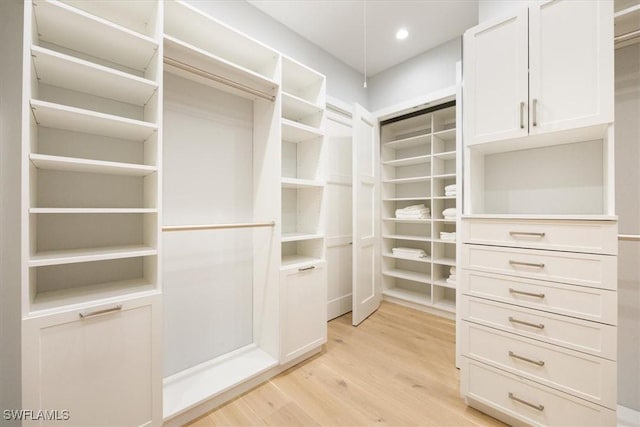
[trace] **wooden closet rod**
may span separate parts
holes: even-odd
[[[617,43],[633,39],[639,37],[640,37],[640,29],[636,29],[638,30],[631,31],[614,37],[615,42]]]
[[[632,234],[619,234],[618,237],[619,240],[632,241],[640,241],[640,235]]]
[[[163,61],[166,64],[211,80],[234,88],[273,102],[275,100],[275,96],[250,87],[221,76],[209,72],[170,57],[164,56]]]
[[[191,225],[183,225],[163,226],[161,231],[168,231],[166,232],[177,231],[207,230],[214,229],[224,229],[245,228],[268,227],[274,227],[276,222],[272,221],[271,222],[253,223],[243,223],[221,224],[213,224]]]

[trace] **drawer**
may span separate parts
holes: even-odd
[[[524,249],[516,249],[486,246],[470,245],[465,244],[462,248],[462,267],[470,270],[491,272],[513,276],[530,278],[613,290],[617,289],[617,257],[613,256]]]
[[[511,277],[497,274],[465,270],[459,271],[460,278],[459,282],[462,292],[468,295],[495,300],[524,307],[532,308],[609,324],[617,325],[617,295],[615,291],[522,278]]]
[[[617,404],[616,395],[617,366],[615,362],[583,353],[504,332],[467,322],[463,322],[461,330],[462,354],[471,358],[494,366],[604,406],[615,409]]]
[[[513,425],[522,424],[527,424],[535,426],[569,426],[594,427],[615,426],[617,422],[615,411],[514,375],[487,365],[463,357],[461,361],[461,382],[462,392],[470,404]]]
[[[460,302],[461,317],[465,320],[553,344],[616,361],[617,343],[617,328],[613,326],[525,308],[463,295]]]
[[[539,220],[481,219],[468,218],[462,220],[462,242],[467,243],[514,247],[603,254],[617,255],[617,239],[618,227],[616,221],[573,221]]]

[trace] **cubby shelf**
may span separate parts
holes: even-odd
[[[454,173],[447,173],[443,174],[434,175],[433,178],[434,179],[454,179],[456,178],[456,174]]]
[[[152,123],[122,117],[63,105],[49,102],[32,99],[31,106],[36,122],[40,126],[93,134],[136,141],[143,141],[157,131],[157,125]]]
[[[435,243],[451,244],[454,245],[456,244],[456,240],[450,240],[436,239],[431,240]]]
[[[282,187],[285,188],[297,189],[302,188],[324,188],[324,183],[320,181],[309,180],[303,179],[283,177],[281,180]]]
[[[417,304],[422,306],[431,304],[431,295],[428,293],[424,293],[403,288],[395,287],[384,289],[383,294],[384,296],[391,297],[400,300]]]
[[[33,2],[39,40],[87,54],[140,71],[144,71],[159,48],[156,40],[127,28],[55,0],[51,1],[36,0]]]
[[[396,150],[417,147],[430,143],[431,134],[424,134],[387,142],[383,144],[384,147]]]
[[[314,257],[301,255],[292,255],[288,256],[282,256],[281,266],[283,269],[287,269],[293,267],[307,265],[311,263],[322,261],[322,259]]]
[[[30,208],[28,213],[35,214],[141,214],[156,213],[159,211],[154,208],[49,208],[41,207],[39,208]]]
[[[444,141],[455,141],[456,137],[456,130],[456,128],[449,129],[436,132],[433,133],[433,136],[438,138]]]
[[[399,223],[416,224],[428,224],[433,220],[429,219],[409,219],[389,218],[383,218],[383,221],[387,221]]]
[[[298,241],[309,240],[322,239],[324,236],[320,234],[295,233],[283,233],[281,240],[283,242],[293,242]]]
[[[445,151],[447,152],[434,153],[432,157],[444,160],[451,160],[455,159],[457,155],[456,151]]]
[[[81,249],[64,250],[40,252],[32,256],[29,261],[29,267],[38,267],[52,265],[57,265],[88,262],[150,256],[157,255],[157,249],[151,247],[134,245],[136,246],[120,246],[103,248]]]
[[[282,94],[282,114],[284,118],[297,122],[303,121],[310,116],[321,114],[324,110],[324,106],[318,105],[297,96],[284,92]]]
[[[30,159],[34,166],[40,169],[77,172],[120,175],[139,176],[145,176],[157,172],[157,167],[153,166],[118,162],[102,161],[87,159],[38,154],[32,153]]]
[[[431,278],[429,274],[416,272],[408,270],[396,269],[392,269],[390,270],[383,270],[383,275],[412,281],[427,284],[431,284]]]
[[[392,253],[383,253],[383,256],[388,258],[392,258],[402,260],[420,262],[424,263],[428,263],[432,262],[430,257],[418,258],[403,257],[401,256],[395,255]]]
[[[325,134],[319,129],[283,118],[281,121],[282,123],[282,138],[284,141],[297,143],[321,137]]]
[[[382,201],[385,202],[389,202],[408,201],[415,201],[428,200],[432,198],[429,196],[416,196],[414,197],[409,197],[389,198],[383,198]]]
[[[383,180],[383,183],[394,184],[405,184],[421,182],[427,182],[432,179],[431,178],[430,176],[417,176],[419,177],[399,178]]]
[[[150,22],[156,13],[157,5],[156,1],[142,0],[112,1],[63,0],[63,2],[88,13],[97,16],[142,34],[148,35],[154,29]]]
[[[443,287],[451,289],[456,289],[456,284],[447,282],[446,279],[440,279],[433,281],[433,284],[437,286]]]
[[[432,263],[437,264],[451,266],[456,266],[456,261],[454,258],[441,257],[437,258],[434,258]]]
[[[387,234],[382,237],[386,239],[403,240],[412,241],[431,242],[432,238],[419,236],[411,235]]]
[[[308,101],[312,104],[317,105],[324,104],[324,93],[325,89],[324,85],[325,77],[314,70],[288,57],[282,56],[282,79],[283,91],[287,93]]]
[[[35,72],[40,83],[46,84],[141,106],[145,105],[157,90],[158,86],[156,82],[127,73],[80,59],[48,49],[34,45],[31,49],[31,54]]]
[[[453,300],[448,300],[444,299],[437,302],[433,303],[433,307],[438,308],[438,309],[452,313],[455,313],[456,309],[456,302]]]
[[[390,166],[400,167],[401,166],[407,166],[419,164],[428,164],[431,160],[431,155],[423,155],[411,157],[392,160],[386,161],[382,161],[383,165]]]

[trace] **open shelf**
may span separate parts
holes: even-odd
[[[290,94],[307,101],[314,105],[320,105],[324,104],[324,86],[325,78],[323,75],[288,57],[282,56],[282,79],[283,91]]]
[[[291,255],[287,256],[283,256],[281,262],[281,268],[288,268],[305,265],[322,261],[320,258],[302,255]]]
[[[432,198],[429,196],[417,196],[415,197],[408,197],[388,198],[383,198],[383,202],[389,202],[408,201],[417,201],[428,200]]]
[[[322,239],[324,236],[320,234],[293,233],[283,233],[281,240],[283,242],[292,242],[308,240]]]
[[[147,122],[122,117],[38,100],[31,99],[31,108],[37,123],[40,126],[80,132],[136,141],[143,141],[157,131],[157,125]]]
[[[324,183],[320,181],[309,180],[303,179],[283,177],[281,180],[282,186],[284,188],[298,189],[299,188],[324,188]]]
[[[456,261],[454,258],[441,257],[437,258],[434,258],[432,263],[437,264],[451,266],[456,266]]]
[[[119,247],[98,248],[90,249],[81,249],[49,251],[37,253],[31,257],[28,263],[30,267],[35,267],[67,264],[119,259],[157,255],[157,249],[146,246],[121,246]]]
[[[392,166],[397,167],[414,165],[421,164],[425,164],[429,163],[431,159],[431,155],[420,155],[422,156],[417,156],[399,159],[394,160],[384,161],[382,163],[387,166]]]
[[[443,174],[434,175],[433,178],[434,179],[454,179],[456,178],[456,174],[454,173],[447,173]]]
[[[453,313],[455,313],[456,309],[456,305],[455,301],[447,300],[448,299],[444,299],[438,301],[433,304],[433,307],[441,310]]]
[[[383,235],[382,237],[386,239],[403,240],[414,241],[431,242],[432,240],[431,238],[427,237],[408,235],[389,234],[387,235]]]
[[[39,40],[47,42],[96,57],[140,71],[145,70],[158,48],[158,44],[154,39],[102,18],[94,16],[84,11],[57,1],[34,0],[33,7]]]
[[[28,213],[35,214],[137,214],[156,213],[159,211],[154,208],[30,208]]]
[[[456,138],[456,130],[457,129],[454,128],[450,129],[439,131],[433,133],[433,136],[438,138],[444,141],[454,141]]]
[[[33,45],[31,49],[31,54],[35,72],[40,83],[46,84],[140,106],[145,105],[157,90],[158,84],[153,81],[96,64],[48,49]]]
[[[447,282],[446,279],[440,279],[433,281],[433,284],[437,286],[443,287],[451,289],[456,289],[456,284]]]
[[[383,221],[395,222],[398,223],[419,224],[427,224],[431,223],[432,219],[409,219],[389,218],[383,218]]]
[[[396,255],[390,252],[383,253],[384,257],[396,259],[401,260],[412,261],[426,263],[430,263],[432,258],[428,256],[423,258],[419,258],[403,257]]]
[[[456,244],[456,240],[448,240],[436,239],[431,240],[435,243],[440,243],[451,244],[455,245]]]
[[[297,96],[284,92],[282,94],[282,116],[286,119],[310,125],[315,123],[319,124],[322,115],[324,111],[324,106],[318,105]]]
[[[297,143],[321,137],[325,134],[319,129],[283,118],[281,119],[282,127],[282,140]]]
[[[455,159],[457,155],[456,151],[447,151],[445,152],[435,153],[434,152],[433,157],[438,158],[444,160],[451,160]]]
[[[157,12],[157,3],[153,1],[143,0],[111,1],[63,0],[61,1],[93,15],[95,15],[142,34],[150,36],[154,28],[151,24]]]
[[[91,173],[96,173],[120,175],[141,176],[145,176],[157,172],[157,167],[145,165],[106,161],[47,155],[31,153],[29,158],[36,168],[52,170]]]
[[[383,183],[394,184],[404,184],[422,182],[427,182],[431,180],[431,176],[420,176],[418,177],[400,178],[383,180]]]
[[[383,144],[384,148],[388,148],[397,150],[421,146],[430,143],[431,134],[426,134],[418,135],[387,142]]]
[[[426,284],[431,284],[431,279],[430,275],[424,273],[414,272],[409,270],[393,269],[388,270],[384,270],[382,274],[386,276],[398,278]]]
[[[391,287],[383,291],[383,295],[389,297],[395,298],[401,300],[414,303],[421,305],[431,305],[431,295],[427,293],[424,293],[408,289],[397,287]]]

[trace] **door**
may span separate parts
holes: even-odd
[[[353,304],[352,325],[358,325],[379,307],[382,294],[379,273],[379,250],[378,252],[380,222],[378,204],[379,160],[378,137],[378,125],[374,117],[357,103],[354,108],[353,131]]]
[[[523,9],[520,13],[498,22],[493,22],[475,27],[465,33],[463,50],[464,54],[463,66],[464,90],[464,120],[465,144],[469,145],[524,136],[528,134],[527,112],[528,90],[528,33],[527,10]]]
[[[582,1],[557,0],[530,6],[530,133],[543,133],[572,128],[613,122],[613,64],[610,59],[613,55],[613,2],[588,0]]]

